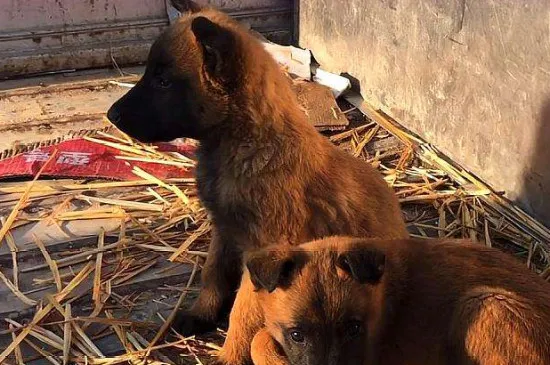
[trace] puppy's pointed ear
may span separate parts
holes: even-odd
[[[191,28],[196,38],[202,49],[204,63],[208,72],[216,78],[226,80],[231,71],[229,66],[231,58],[231,53],[234,49],[236,43],[235,36],[232,31],[217,24],[205,17],[200,16],[192,20]]]
[[[170,4],[181,13],[193,13],[201,11],[203,7],[195,2],[190,0],[170,0]]]
[[[260,250],[250,253],[245,260],[245,264],[250,274],[250,278],[254,286],[258,290],[266,289],[270,293],[279,287],[285,288],[289,286],[292,280],[299,271],[305,262],[306,256],[304,252],[298,251],[293,251],[287,248],[271,250],[269,249]]]
[[[336,264],[338,268],[344,271],[348,275],[360,283],[365,284],[365,283],[374,284],[378,283],[381,279],[384,273],[386,259],[385,254],[377,249],[370,247],[364,247],[356,246],[346,252],[341,253],[337,258]]]

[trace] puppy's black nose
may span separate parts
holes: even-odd
[[[110,121],[115,125],[120,122],[121,116],[121,115],[115,106],[112,106],[108,111],[107,116]]]

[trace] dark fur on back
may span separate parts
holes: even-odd
[[[189,315],[181,318],[187,334],[217,319],[224,305],[231,302],[231,295],[237,287],[241,273],[241,256],[243,251],[273,243],[297,244],[313,239],[336,234],[376,237],[408,237],[396,197],[379,173],[366,163],[354,158],[334,146],[311,126],[299,105],[289,80],[258,40],[226,15],[211,9],[195,10],[169,28],[153,45],[144,76],[130,92],[113,105],[108,116],[125,133],[146,142],[169,140],[179,137],[199,139],[197,181],[201,201],[211,214],[215,232],[203,274],[204,288]]]
[[[247,363],[253,358],[255,365],[417,365],[550,365],[550,285],[510,256],[494,249],[453,240],[432,241],[418,240],[375,240],[335,237],[294,247],[271,247],[248,254],[246,272],[231,315],[228,336],[220,357],[220,363],[231,365]]]

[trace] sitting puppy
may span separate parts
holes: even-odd
[[[228,335],[218,362],[229,365],[248,364],[253,359],[255,365],[369,365],[374,364],[397,365],[497,365],[550,365],[550,285],[511,257],[494,249],[457,241],[394,240],[375,240],[334,237],[293,247],[271,247],[252,252],[246,260],[247,268],[231,314]]]
[[[310,125],[292,90],[290,81],[257,39],[226,15],[213,9],[202,9],[189,1],[188,12],[162,34],[152,47],[144,76],[131,90],[110,108],[107,116],[119,129],[143,142],[169,141],[183,136],[199,140],[197,175],[199,197],[211,216],[214,229],[213,237],[202,273],[203,289],[191,310],[179,316],[180,331],[185,335],[209,330],[231,304],[242,274],[242,253],[250,248],[260,247],[266,243],[288,242],[297,244],[335,234],[375,237],[408,237],[397,199],[382,177],[369,164],[354,158],[333,145]]]

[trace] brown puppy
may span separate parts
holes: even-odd
[[[231,314],[228,334],[219,362],[226,364],[247,364],[253,359],[255,365],[369,365],[374,364],[397,365],[545,365],[550,364],[550,285],[511,257],[494,249],[458,241],[394,240],[375,240],[335,237],[294,247],[271,247],[250,253],[246,261],[247,268]]]
[[[301,109],[288,79],[257,39],[223,13],[210,9],[200,10],[194,5],[186,8],[194,11],[181,18],[158,39],[152,47],[144,76],[134,88],[112,106],[108,114],[110,120],[124,132],[144,142],[167,141],[179,137],[199,139],[197,181],[200,198],[211,215],[215,230],[208,257],[202,273],[203,289],[191,310],[178,318],[185,335],[210,329],[223,312],[223,308],[230,304],[240,281],[243,251],[269,243],[288,242],[296,244],[334,234],[376,237],[408,237],[396,197],[377,171],[367,164],[352,157],[334,146],[311,126]]]

